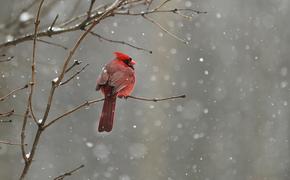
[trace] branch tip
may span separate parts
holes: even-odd
[[[56,177],[56,178],[53,179],[55,180],[63,180],[65,177],[70,176],[75,172],[82,168],[83,168],[86,166],[83,164],[78,167],[70,171],[66,172],[61,175]]]
[[[0,120],[0,123],[11,123],[12,122],[11,118],[10,120]]]
[[[19,143],[15,143],[8,140],[0,140],[0,144],[14,145],[20,146],[23,144]],[[26,146],[29,144],[24,144]]]
[[[53,32],[53,27],[55,24],[59,16],[59,14],[57,14],[52,23],[49,27],[48,30],[49,31]]]

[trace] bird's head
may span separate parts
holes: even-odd
[[[127,55],[120,52],[114,52],[115,56],[116,54],[116,59],[124,63],[130,67],[134,69],[134,66],[136,63],[131,57]]]

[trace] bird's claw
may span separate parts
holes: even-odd
[[[121,98],[119,99],[123,99],[127,100],[128,98],[128,96],[121,95],[117,97]]]

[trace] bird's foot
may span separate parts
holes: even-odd
[[[123,99],[127,100],[128,98],[128,96],[121,95],[117,96],[121,99]]]

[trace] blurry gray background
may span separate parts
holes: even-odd
[[[55,124],[44,133],[27,179],[34,180],[50,179],[83,163],[85,167],[67,179],[84,180],[212,180],[290,180],[289,163],[289,77],[290,13],[288,0],[174,0],[165,7],[191,8],[207,11],[207,14],[193,15],[191,22],[175,14],[159,14],[150,16],[174,33],[191,42],[188,46],[176,40],[140,17],[118,16],[107,19],[96,27],[95,31],[106,37],[131,43],[154,51],[152,55],[123,45],[109,43],[92,36],[88,36],[73,57],[91,65],[87,69],[67,85],[57,90],[50,115],[50,119],[86,100],[101,97],[100,93],[95,91],[95,80],[103,65],[113,58],[112,51],[124,51],[136,60],[137,84],[133,95],[148,97],[164,97],[181,94],[186,94],[188,98],[156,103],[131,100],[118,100],[113,132],[106,134],[99,134],[96,130],[101,108],[101,103],[85,108],[69,116]],[[60,48],[39,42],[37,46],[37,83],[33,101],[37,116],[41,117],[46,102],[51,79],[56,76],[68,52]],[[33,43],[29,41],[10,48],[1,49],[1,53],[16,56],[12,62],[0,64],[0,97],[13,89],[26,83],[30,78],[30,63]],[[0,144],[0,180],[17,180],[23,164],[19,147]],[[41,18],[41,28],[52,22],[56,14],[60,15],[58,22],[87,11],[89,1],[61,0]],[[8,139],[15,142],[20,142],[20,133],[23,117],[12,116],[13,123],[0,123],[0,140]],[[1,0],[0,24],[8,23],[29,0]],[[0,105],[1,112],[15,108],[16,114],[23,114],[27,97],[26,90],[17,93]],[[81,32],[73,32],[45,39],[63,44],[68,47],[72,47]],[[32,26],[23,29],[16,27],[1,30],[0,40],[3,42],[25,32],[32,32]],[[30,143],[36,128],[30,123],[26,140]],[[37,10],[33,8],[28,12],[33,16]],[[78,7],[74,10],[74,3],[78,3]]]

